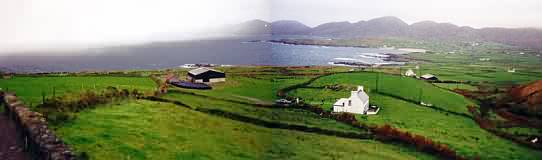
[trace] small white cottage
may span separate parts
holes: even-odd
[[[412,69],[408,69],[405,73],[404,76],[411,77],[416,77],[416,75]]]
[[[364,91],[364,90],[363,86],[358,86],[357,90],[355,91],[351,91],[351,96],[348,98],[342,98],[333,104],[333,111],[336,112],[345,112],[357,114],[375,114],[378,112],[378,108],[371,108],[369,105],[369,97]]]

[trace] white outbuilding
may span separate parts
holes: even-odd
[[[363,86],[358,86],[356,91],[351,91],[351,96],[348,98],[342,98],[337,101],[333,104],[333,111],[336,112],[345,112],[357,114],[375,114],[377,113],[379,109],[374,107],[370,107],[369,104],[369,97],[364,90]]]
[[[415,72],[411,69],[408,69],[405,73],[404,75],[408,77],[416,77],[416,76]]]

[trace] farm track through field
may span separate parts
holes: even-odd
[[[179,90],[173,90],[168,92],[173,93],[185,94],[208,99],[221,101],[239,104],[247,105],[256,107],[269,108],[289,108],[291,107],[281,105],[277,105],[270,103],[253,103],[240,101],[236,100],[221,98],[199,94],[192,92],[183,91]]]
[[[30,159],[28,155],[24,152],[19,141],[17,141],[18,136],[17,133],[15,123],[8,118],[4,113],[0,113],[0,159],[3,160],[26,160]]]
[[[180,101],[170,100],[157,97],[147,97],[143,99],[157,102],[161,102],[170,103],[196,111],[207,114],[245,123],[247,123],[263,127],[277,129],[283,129],[311,133],[329,136],[333,136],[337,137],[355,139],[372,139],[373,135],[369,133],[349,132],[339,131],[324,129],[316,127],[312,127],[301,125],[289,124],[285,123],[268,121],[259,119],[221,110],[215,109],[195,108]]]

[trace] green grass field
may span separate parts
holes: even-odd
[[[469,81],[477,83],[488,83],[494,85],[503,85],[520,84],[535,80],[542,79],[542,71],[540,67],[542,64],[542,58],[534,55],[529,55],[507,54],[494,51],[499,49],[477,48],[465,51],[466,54],[423,54],[417,53],[409,54],[409,56],[426,60],[431,62],[419,63],[421,70],[416,73],[427,74],[427,73],[436,75],[439,79],[444,80]],[[515,73],[508,72],[508,69],[512,67],[516,69]],[[489,58],[489,61],[480,61],[479,58]],[[410,65],[403,68],[414,68],[413,64]]]
[[[537,135],[542,135],[542,129],[536,128],[517,127],[516,127],[511,127],[513,128],[499,128],[499,130],[503,131],[510,134],[516,135],[520,137],[529,138],[530,136]]]
[[[385,74],[384,73],[380,74],[372,72],[360,72],[358,73],[347,73],[337,74],[330,76],[323,77],[310,84],[309,87],[323,87],[327,85],[344,84],[353,86],[360,85],[364,86],[368,92],[375,92],[376,90],[377,77],[380,77],[378,83],[378,92],[380,92],[396,96],[415,101],[420,100],[425,103],[429,103],[441,108],[458,113],[468,113],[466,106],[469,105],[475,105],[474,103],[466,99],[462,96],[452,92],[438,88],[429,83],[412,78],[407,77],[403,77]],[[326,94],[320,94],[309,96],[312,99],[321,99],[317,102],[321,102],[322,99],[326,99],[330,103],[339,98],[348,96],[350,93],[347,91],[343,91],[341,97],[331,97]]]
[[[439,87],[451,90],[458,89],[466,90],[470,91],[474,91],[478,90],[478,88],[474,86],[466,84],[459,84],[443,83],[435,83],[433,84]]]
[[[155,83],[147,77],[122,77],[100,76],[82,76],[78,77],[74,76],[28,77],[20,77],[16,76],[11,79],[0,79],[0,88],[14,92],[26,103],[36,105],[42,103],[42,92],[47,97],[53,97],[53,87],[55,96],[60,96],[67,93],[78,93],[84,90],[94,90],[99,91],[109,86],[116,87],[122,89],[137,89],[141,91],[151,91],[155,89]]]
[[[274,121],[283,123],[301,125],[305,126],[322,128],[331,130],[344,131],[350,131],[361,132],[361,130],[355,128],[345,124],[338,122],[334,120],[325,118],[321,118],[316,114],[300,109],[274,109],[257,107],[234,103],[215,100],[183,94],[168,93],[170,94],[165,95],[164,98],[173,100],[177,100],[196,108],[212,109],[216,109],[259,119],[269,121]]]
[[[162,122],[158,115],[172,113],[163,108],[175,108],[191,113],[179,113],[193,115],[191,111],[172,105],[147,101],[131,101],[98,106],[97,109],[87,110],[77,114],[76,119],[55,127],[60,136],[79,151],[88,153],[94,159],[218,159],[215,157],[229,157],[226,159],[274,159],[278,158],[297,159],[334,159],[348,157],[371,157],[375,159],[414,159],[422,157],[422,159],[433,159],[433,157],[415,151],[408,147],[385,144],[369,140],[353,140],[326,136],[293,131],[255,127],[267,131],[259,131],[268,138],[263,138],[250,132],[251,142],[239,141],[234,138],[215,135],[209,135],[204,139],[193,139],[188,146],[197,148],[190,148],[177,144],[189,138],[191,131],[181,128],[177,129],[186,137],[167,139],[175,133],[164,131],[172,125],[162,125],[163,129],[150,128],[149,121]],[[85,89],[98,90],[103,89],[109,86],[150,91],[154,89],[154,82],[145,77],[110,77],[102,76],[94,77],[90,76],[78,77],[66,76],[68,77],[17,77],[7,80],[2,80],[1,86],[9,87],[9,91],[15,91],[23,100],[36,104],[41,102],[41,91],[54,87],[57,96],[68,94],[75,94]],[[210,99],[172,92],[164,97],[182,101],[193,106],[210,109],[218,109],[268,121],[307,126],[339,131],[361,131],[350,126],[328,119],[320,118],[313,113],[298,109],[269,109]],[[235,76],[229,77],[229,83],[218,84],[213,91],[184,90],[204,95],[220,98],[253,102],[259,100],[269,102],[275,99],[275,91],[283,87],[308,80],[309,77],[300,77],[278,76],[271,75],[256,79],[242,76]],[[370,146],[379,152],[373,153],[369,150],[352,149],[346,152],[340,151],[349,146],[355,148]],[[328,147],[332,147],[336,151],[327,153]],[[162,152],[164,148],[170,149],[167,155]],[[247,145],[251,149],[256,146],[260,149],[246,150]],[[178,152],[179,147],[183,147],[188,150]],[[153,133],[139,132],[135,130],[145,130]],[[171,123],[180,124],[179,120],[175,120]],[[231,121],[244,126],[248,124]],[[292,147],[298,150],[303,148],[303,151],[293,151]],[[223,146],[238,146],[231,149]],[[214,137],[216,141],[211,141],[208,137]],[[291,135],[296,138],[282,138]],[[230,120],[219,118],[221,122]],[[214,128],[215,132],[224,128]],[[267,137],[278,137],[274,140]],[[322,143],[321,138],[328,142]],[[263,144],[270,145],[262,148]]]
[[[355,140],[281,129],[271,129],[202,113],[167,103],[161,103],[143,100],[132,100],[103,105],[76,114],[76,119],[55,127],[61,138],[80,152],[85,152],[93,159],[434,159],[435,157],[415,151],[414,147],[379,142],[371,140]],[[461,155],[470,157],[478,154],[483,159],[540,159],[542,152],[520,146],[512,142],[495,136],[479,128],[475,122],[469,118],[435,110],[388,96],[390,95],[416,101],[421,97],[422,101],[452,112],[469,114],[466,107],[475,103],[457,94],[438,87],[453,89],[457,87],[462,89],[475,90],[477,85],[433,84],[411,78],[381,73],[378,82],[378,90],[381,94],[376,93],[376,78],[379,73],[369,72],[343,73],[322,77],[306,87],[292,91],[289,95],[302,97],[308,103],[319,105],[326,109],[331,109],[331,105],[336,99],[349,96],[349,89],[362,84],[371,97],[371,104],[382,107],[378,115],[366,117],[357,115],[358,120],[377,125],[389,124],[402,130],[426,136],[436,141],[447,144]],[[247,103],[270,103],[277,98],[276,91],[282,88],[307,81],[316,74],[323,74],[331,68],[291,68],[287,69],[274,67],[236,67],[223,69],[229,73],[226,82],[213,84],[213,90],[192,90],[172,87],[162,98],[183,102],[195,108],[214,109],[267,121],[312,127],[336,131],[365,132],[352,127],[301,109],[276,109],[257,107],[253,105],[225,101],[219,99],[232,100]],[[50,97],[54,86],[58,96],[88,89],[100,90],[110,86],[147,91],[152,91],[156,88],[154,82],[146,77],[85,76],[47,77],[17,77],[0,81],[0,87],[15,92],[27,103],[37,104],[41,102],[42,90]],[[499,76],[503,80],[495,80],[490,83],[507,83],[505,74],[474,70],[475,74],[467,74],[459,67],[447,66],[440,68],[439,73],[454,80],[461,76],[484,81]],[[538,77],[530,74],[522,78],[510,79],[515,83],[522,83]],[[535,133],[537,130],[513,128],[506,132]],[[347,86],[340,90],[322,89],[334,85]],[[208,97],[196,96],[177,92],[175,91],[191,92]],[[333,71],[345,71],[345,68],[337,67]],[[186,73],[183,69],[178,73]],[[295,76],[285,74],[301,74]]]
[[[98,107],[93,110],[88,110],[80,113],[77,119],[58,128],[57,133],[69,144],[80,152],[84,151],[93,159],[230,159],[387,159],[435,159],[430,156],[411,149],[389,144],[384,144],[370,140],[358,140],[339,138],[294,131],[264,128],[227,119],[211,116],[169,104],[146,101],[131,101],[119,105]]]
[[[521,159],[537,159],[542,156],[542,152],[527,148],[496,136],[480,128],[472,119],[436,111],[429,108],[422,107],[406,102],[389,97],[376,95],[374,103],[382,108],[378,116],[368,116],[367,122],[371,124],[390,124],[395,127],[414,133],[421,134],[443,143],[448,144],[453,148],[457,149],[458,153],[462,155],[478,155],[483,159],[513,159],[517,157],[521,157]]]
[[[232,76],[228,77],[226,82],[222,83],[213,84],[213,90],[196,90],[177,88],[173,87],[179,90],[197,93],[203,95],[217,97],[234,100],[249,102],[255,102],[260,101],[269,103],[276,99],[277,100],[276,91],[281,88],[298,83],[301,83],[308,80],[311,77],[291,77],[269,76],[259,79],[252,78],[240,76]]]
[[[537,159],[542,156],[542,152],[527,148],[496,136],[482,129],[470,118],[456,115],[439,111],[401,100],[374,92],[374,73],[350,73],[348,74],[339,74],[321,78],[309,86],[314,87],[338,84],[348,85],[357,84],[367,86],[373,89],[369,93],[371,104],[381,107],[379,114],[374,116],[368,116],[366,121],[364,116],[357,115],[357,119],[370,124],[375,124],[379,125],[388,124],[406,131],[426,136],[436,141],[444,143],[457,150],[460,155],[465,155],[470,157],[478,155],[484,159],[513,159],[519,157],[523,159]],[[381,78],[392,82],[394,78],[397,84],[392,84],[388,86],[384,87],[386,83],[381,83],[379,91],[409,99],[414,96],[408,94],[408,90],[414,90],[415,94],[416,85],[421,86],[431,94],[427,99],[431,98],[435,101],[428,101],[434,104],[456,112],[463,113],[461,108],[473,103],[463,97],[445,90],[438,88],[427,83],[410,78],[391,76],[383,78],[381,74]],[[331,109],[332,104],[339,98],[345,97],[349,97],[349,90],[343,90],[335,91],[330,89],[312,88],[302,88],[290,92],[290,95],[303,98],[312,104],[320,105],[324,108]],[[448,107],[448,105],[457,105],[454,107]],[[321,99],[325,100],[322,106]],[[442,101],[436,104],[437,100]]]

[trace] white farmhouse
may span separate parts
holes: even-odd
[[[516,69],[514,68],[510,68],[506,71],[510,73],[515,73],[516,71]]]
[[[351,91],[351,96],[348,98],[342,98],[333,104],[333,111],[336,112],[345,112],[357,114],[375,114],[377,113],[379,109],[373,107],[369,107],[369,97],[364,91],[364,90],[363,86],[358,86],[357,90],[355,91]]]
[[[416,77],[416,75],[412,69],[408,69],[405,73],[404,75],[408,77]]]

